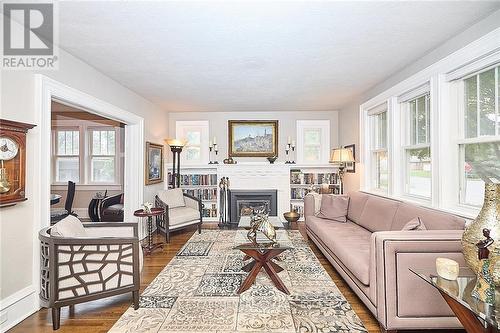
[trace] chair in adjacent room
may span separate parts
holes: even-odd
[[[51,220],[51,224],[53,224],[61,220],[69,215],[71,215],[78,216],[72,210],[76,187],[74,182],[70,181],[68,181],[67,191],[65,204],[64,208],[51,208],[51,212],[50,214]]]
[[[124,194],[122,193],[112,196],[108,197],[102,200],[100,207],[100,221],[107,222],[124,222],[124,203],[123,199]]]
[[[201,227],[203,218],[202,209],[202,203],[200,199],[182,192],[181,188],[166,190],[159,191],[155,198],[155,206],[157,207],[164,208],[165,214],[157,217],[157,229],[166,233],[166,242],[169,243],[171,231],[178,230],[194,225],[198,225],[198,232],[201,233]]]

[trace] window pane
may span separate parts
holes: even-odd
[[[423,96],[417,99],[417,136],[418,142],[419,144],[428,142],[427,141],[427,121],[426,100],[426,96]]]
[[[309,145],[304,147],[304,161],[309,162],[316,162],[320,160],[321,150],[320,146]]]
[[[410,194],[427,197],[431,197],[431,171],[430,148],[424,148],[420,149],[407,149],[407,192]]]
[[[321,142],[321,129],[305,129],[304,132],[304,145],[319,145]]]
[[[186,138],[189,144],[192,145],[200,145],[201,143],[201,132],[199,131],[188,131],[186,135]]]
[[[92,134],[92,154],[99,154],[100,152],[101,141],[100,138],[100,132],[98,131],[93,131]]]
[[[58,147],[57,151],[57,155],[65,155],[65,133],[64,131],[60,131],[58,132],[57,133],[57,147]]]
[[[186,161],[199,161],[201,158],[201,147],[189,146],[185,148],[185,153],[183,153],[185,157]]]
[[[56,182],[66,182],[68,181],[79,182],[79,157],[58,157],[56,160]]]
[[[482,205],[484,196],[484,182],[500,182],[500,142],[494,142],[492,143],[485,143],[467,144],[462,146],[463,152],[464,178],[462,203],[480,206]]]
[[[467,138],[477,137],[477,76],[474,76],[465,80],[465,134]]]
[[[375,188],[380,189],[387,190],[388,186],[388,167],[387,152],[383,151],[383,152],[374,152],[375,178],[375,185],[374,183]]]
[[[57,155],[79,155],[79,131],[57,131]]]
[[[372,116],[372,149],[381,149],[386,148],[387,142],[387,112],[383,112]]]
[[[116,139],[114,130],[94,130],[92,134],[92,155],[115,155],[115,143]]]
[[[115,174],[114,157],[93,157],[91,163],[91,168],[92,182],[114,182],[115,178]]]
[[[495,120],[496,116],[495,111],[495,68],[479,74],[479,78],[480,114],[480,135],[495,135]]]

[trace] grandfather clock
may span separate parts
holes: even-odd
[[[35,126],[35,125],[0,119],[0,207],[12,206],[19,202],[27,200],[25,193],[26,165],[26,135],[27,131]]]

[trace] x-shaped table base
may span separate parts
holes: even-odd
[[[249,272],[249,274],[240,287],[237,294],[240,294],[251,287],[261,269],[264,268],[267,273],[278,290],[279,290],[286,294],[290,294],[288,290],[277,274],[277,273],[284,270],[279,265],[271,260],[286,250],[286,248],[268,248],[264,249],[239,249],[248,256],[254,259],[254,261],[244,266],[242,270]]]

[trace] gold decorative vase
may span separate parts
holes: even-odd
[[[469,267],[475,272],[479,272],[481,268],[478,256],[478,249],[475,245],[484,238],[483,233],[483,229],[490,229],[490,237],[494,239],[494,243],[489,247],[490,253],[490,269],[495,285],[500,285],[500,184],[494,183],[486,183],[485,188],[484,201],[483,206],[476,219],[468,226],[463,234],[462,239],[463,252],[465,260]]]

